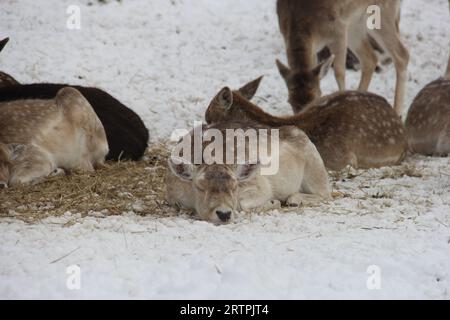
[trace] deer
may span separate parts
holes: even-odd
[[[291,207],[315,204],[331,199],[331,190],[326,169],[320,156],[316,149],[304,132],[293,126],[286,126],[279,129],[279,148],[277,153],[271,146],[267,147],[269,156],[272,160],[278,156],[279,169],[273,174],[267,175],[262,174],[263,165],[258,156],[258,161],[251,163],[247,161],[240,163],[236,161],[238,152],[234,152],[234,160],[231,164],[224,162],[207,162],[204,155],[201,164],[194,164],[191,157],[183,156],[184,161],[179,161],[173,156],[169,157],[165,181],[167,193],[167,200],[170,205],[194,211],[198,218],[217,224],[224,224],[232,222],[237,211],[268,210],[279,208],[282,202]],[[228,122],[219,124],[203,125],[202,130],[216,130],[225,136],[227,130],[254,130],[268,127],[242,122]],[[224,141],[224,148],[234,148],[237,143],[235,139]],[[200,150],[204,151],[208,144],[202,143]],[[249,143],[246,143],[244,153],[249,152]],[[193,137],[193,130],[186,136]]]
[[[356,169],[367,169],[399,164],[406,157],[408,149],[405,131],[402,121],[387,101],[382,97],[369,92],[353,91],[338,92],[320,98],[312,102],[300,113],[292,116],[276,117],[266,112],[250,101],[255,94],[262,79],[262,77],[250,82],[238,90],[233,91],[228,87],[224,87],[211,101],[205,113],[205,120],[209,124],[240,120],[265,125],[272,127],[295,126],[304,131],[317,148],[328,170],[335,171],[340,171],[350,166]]]
[[[9,74],[0,71],[0,102],[14,101],[20,99],[30,100],[41,99],[54,99],[59,91],[63,88],[69,86],[77,89],[87,99],[102,123],[105,129],[110,150],[105,160],[115,161],[126,160],[137,161],[141,159],[147,149],[149,140],[149,132],[141,118],[132,110],[123,104],[113,96],[103,90],[98,88],[64,84],[44,83],[21,84]],[[9,39],[8,37],[0,42],[0,51],[5,46]]]
[[[58,169],[62,169],[68,172],[75,170],[90,171],[103,167],[105,158],[109,151],[105,131],[102,124],[89,103],[79,91],[70,87],[66,87],[59,90],[55,98],[47,100],[39,99],[29,99],[0,102],[0,185],[4,187],[24,185],[33,185],[40,182]]]
[[[448,156],[450,153],[450,56],[449,58],[447,70],[444,76],[426,85],[417,95],[410,106],[405,123],[410,150],[415,153],[431,156]]]
[[[400,38],[399,27],[400,0],[318,0],[314,1],[302,0],[277,0],[277,10],[280,29],[284,39],[287,53],[288,66],[277,60],[277,66],[282,77],[285,81],[289,92],[289,101],[295,113],[299,113],[308,103],[321,96],[320,81],[326,74],[329,68],[333,67],[336,80],[340,91],[346,90],[345,71],[347,47],[351,49],[361,63],[361,79],[359,84],[358,91],[367,91],[369,87],[378,59],[371,43],[371,37],[391,57],[396,69],[396,83],[394,108],[398,115],[403,115],[403,109],[409,52]],[[380,10],[380,29],[372,29],[367,28],[368,8],[375,4]],[[331,55],[328,59],[318,64],[316,55],[323,47],[328,47]]]

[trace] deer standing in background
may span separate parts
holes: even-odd
[[[300,113],[294,116],[276,117],[265,112],[259,107],[249,101],[255,94],[262,78],[258,78],[236,91],[232,91],[227,87],[223,88],[212,101],[206,111],[205,118],[207,123],[217,123],[240,120],[265,125],[272,127],[295,126],[303,130],[315,145],[328,169],[338,171],[350,165],[355,168],[373,168],[398,164],[405,158],[407,151],[407,141],[402,121],[385,99],[372,93],[354,91],[338,92],[329,96],[325,96],[313,102]],[[232,98],[224,99],[223,96]]]
[[[394,107],[398,115],[402,115],[406,78],[406,71],[409,60],[409,53],[400,38],[398,25],[401,0],[395,0],[287,0],[277,0],[277,9],[280,29],[284,37],[289,67],[277,60],[278,69],[286,82],[289,92],[290,103],[295,113],[300,112],[308,103],[321,96],[320,85],[320,79],[325,75],[328,68],[334,63],[334,72],[340,91],[346,90],[345,71],[347,47],[351,49],[360,61],[362,74],[358,90],[367,91],[374,71],[377,65],[377,57],[371,44],[370,36],[392,57],[397,73],[396,87]],[[370,5],[376,5],[380,8],[381,18],[381,28],[372,30],[367,28],[368,9]],[[329,49],[332,55],[328,60],[317,65],[316,54],[326,45]]]

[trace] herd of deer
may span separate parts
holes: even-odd
[[[237,210],[270,209],[281,205],[298,206],[331,198],[331,189],[327,170],[338,171],[350,166],[363,169],[400,164],[410,152],[434,156],[444,156],[450,154],[450,58],[445,76],[427,85],[417,96],[409,109],[406,120],[402,121],[406,76],[409,54],[400,37],[399,27],[401,0],[277,0],[277,9],[280,28],[285,40],[288,66],[277,60],[276,64],[287,86],[289,101],[295,115],[280,117],[272,116],[250,101],[255,94],[261,81],[261,77],[236,90],[225,87],[212,100],[205,113],[206,128],[223,132],[229,129],[279,129],[280,143],[278,153],[269,156],[279,158],[280,167],[276,174],[267,176],[261,174],[260,163],[226,164],[196,164],[169,159],[166,179],[168,204],[194,210],[200,218],[216,223],[231,222]],[[137,160],[144,154],[149,138],[148,132],[139,116],[104,91],[94,88],[45,83],[23,85],[7,74],[0,72],[0,187],[34,183],[59,170],[92,170],[103,165],[104,161],[124,159]],[[394,109],[383,97],[367,92],[374,72],[377,68],[379,52],[387,53],[396,68],[396,81]],[[346,91],[345,69],[348,62],[349,53],[359,62],[362,75],[358,91]],[[327,96],[321,96],[320,81],[332,67],[340,91]],[[380,8],[381,28],[372,30],[367,27],[367,8],[373,4]],[[0,52],[8,40],[4,39],[0,44]],[[328,55],[318,54],[327,50]]]

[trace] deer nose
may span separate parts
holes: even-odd
[[[6,182],[0,182],[0,189],[4,189],[8,188],[8,186]]]
[[[216,210],[216,213],[219,218],[222,222],[228,222],[231,218],[232,211],[231,210],[223,209],[220,209]]]

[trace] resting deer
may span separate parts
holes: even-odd
[[[291,206],[297,206],[307,203],[312,203],[330,198],[330,187],[327,173],[322,160],[315,147],[301,130],[293,126],[287,126],[279,129],[279,152],[275,152],[270,145],[268,154],[271,159],[278,157],[279,168],[274,175],[262,175],[262,162],[237,164],[237,154],[234,153],[234,164],[222,164],[217,162],[210,164],[203,158],[202,164],[194,165],[190,161],[176,162],[171,156],[165,180],[167,191],[167,200],[171,205],[194,210],[200,218],[216,223],[226,223],[232,221],[236,211],[248,211],[254,209],[271,209],[283,202]],[[239,129],[248,130],[266,128],[261,126],[237,122],[233,123],[229,122],[202,127],[206,129],[218,129],[224,137],[228,129]],[[232,142],[226,139],[225,149],[236,147],[234,138]],[[247,142],[245,152],[249,152],[249,147]],[[205,145],[199,149],[205,151]]]
[[[207,109],[205,116],[207,123],[216,123],[240,120],[276,127],[291,125],[296,126],[304,131],[315,145],[328,169],[338,171],[350,165],[355,168],[373,168],[397,164],[403,160],[407,151],[407,143],[403,125],[400,119],[386,100],[379,96],[371,93],[354,91],[339,92],[319,99],[312,103],[300,113],[292,116],[276,117],[265,112],[259,107],[249,101],[255,94],[261,80],[260,77],[236,91],[232,91],[227,87],[223,88],[212,101]]]
[[[106,156],[108,152],[108,144],[103,126],[88,102],[80,92],[73,88],[67,87],[60,90],[54,99],[48,100],[17,100],[6,102],[0,102],[0,182],[2,186],[37,183],[57,169],[72,170],[92,170],[103,165]]]
[[[93,87],[71,86],[81,92],[91,105],[102,123],[105,129],[110,150],[106,160],[139,160],[143,155],[148,145],[149,133],[140,117],[133,111],[105,91]],[[19,99],[29,100],[30,99],[54,99],[58,92],[63,88],[69,86],[65,84],[38,83],[21,85],[13,77],[0,71],[0,102],[12,101]],[[8,38],[0,42],[0,51],[8,43]]]
[[[299,112],[309,103],[321,95],[320,86],[320,80],[334,61],[334,72],[340,91],[346,90],[345,75],[345,70],[347,47],[353,51],[361,63],[362,76],[359,86],[359,91],[367,91],[374,71],[377,65],[377,57],[370,42],[370,36],[392,57],[397,73],[395,100],[394,106],[397,114],[402,115],[406,76],[406,71],[409,60],[409,53],[400,38],[398,26],[400,7],[400,0],[302,0],[277,0],[277,9],[280,28],[285,40],[289,68],[277,60],[278,69],[287,83],[291,104],[295,113]],[[372,30],[367,27],[367,8],[372,5],[376,5],[380,8],[381,18],[381,28]],[[316,66],[316,53],[326,46],[330,49],[332,55],[328,60]]]
[[[415,98],[408,112],[407,118],[405,123],[408,135],[408,140],[411,151],[417,153],[428,155],[445,156],[450,154],[450,58],[445,76],[430,83],[421,90]]]

